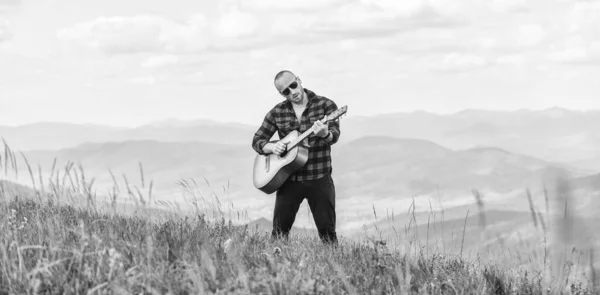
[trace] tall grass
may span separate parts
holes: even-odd
[[[537,260],[542,267],[536,271],[505,268],[501,264],[483,258],[467,259],[463,253],[449,254],[444,244],[429,248],[430,233],[428,220],[425,247],[420,242],[413,202],[411,222],[403,234],[414,238],[393,242],[381,238],[373,240],[341,240],[338,246],[323,245],[315,236],[294,235],[288,240],[271,240],[269,233],[252,227],[235,225],[218,203],[207,210],[199,205],[204,201],[194,193],[194,180],[180,180],[180,187],[194,199],[195,215],[180,216],[176,213],[160,215],[151,208],[152,182],[147,182],[140,163],[140,188],[123,174],[124,185],[120,185],[111,170],[114,186],[102,195],[93,188],[94,179],[88,179],[82,166],[69,163],[62,169],[57,169],[54,162],[49,179],[42,181],[40,167],[37,178],[28,161],[24,162],[36,194],[25,199],[23,191],[15,191],[8,182],[0,182],[0,294],[297,294],[588,294],[597,293],[596,274],[592,258],[589,265],[574,265],[562,255],[551,264],[546,262],[549,257],[562,252],[547,251]],[[5,143],[4,155],[0,160],[5,176],[18,176],[16,156]],[[545,241],[548,222],[537,210],[528,193],[533,224],[542,228]],[[122,192],[137,205],[135,214],[119,211],[117,197]],[[564,278],[574,266],[588,269],[589,281],[572,281]],[[482,221],[486,219],[482,194],[474,190]],[[464,241],[466,221],[460,238]],[[566,238],[561,231],[556,236]],[[564,194],[568,195],[568,188],[564,187]]]

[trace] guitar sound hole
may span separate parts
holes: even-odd
[[[281,158],[283,158],[287,155],[288,151],[286,151],[282,152],[279,156]]]

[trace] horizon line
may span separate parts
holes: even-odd
[[[28,123],[16,124],[0,124],[0,127],[17,128],[45,124],[58,124],[86,126],[107,127],[121,129],[133,129],[163,123],[170,121],[185,123],[200,121],[204,121],[208,123],[229,124],[247,125],[252,126],[254,125],[247,122],[224,120],[204,117],[200,117],[192,119],[179,119],[175,117],[166,117],[139,124],[131,125],[116,125],[107,123],[89,122],[79,122],[52,120],[33,121]],[[386,116],[402,114],[408,114],[423,113],[441,116],[452,116],[467,112],[492,112],[501,113],[530,112],[540,112],[556,110],[571,112],[585,113],[592,112],[600,112],[600,109],[581,109],[556,106],[541,108],[495,109],[477,108],[465,108],[450,112],[443,112],[420,109],[402,111],[384,112],[373,114],[354,115],[353,117],[360,118],[371,118],[379,116]]]

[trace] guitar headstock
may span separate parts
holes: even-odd
[[[346,114],[347,110],[347,106],[344,106],[326,116],[324,122],[326,122],[334,120],[343,115]]]

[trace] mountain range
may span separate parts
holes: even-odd
[[[18,126],[0,126],[0,135],[13,149],[24,150],[58,150],[77,146],[88,143],[99,143],[113,141],[146,140],[150,140],[174,142],[185,141],[216,142],[225,144],[244,143],[248,141],[248,134],[254,133],[254,128],[248,125],[233,123],[224,123],[208,120],[185,121],[173,120],[165,120],[133,128],[116,127],[103,125],[44,122]]]
[[[600,171],[600,150],[596,148],[600,143],[600,133],[594,129],[600,125],[600,111],[581,111],[553,108],[542,110],[493,111],[483,110],[466,110],[451,114],[438,114],[422,111],[386,114],[374,116],[353,116],[351,106],[347,114],[341,118],[342,135],[340,145],[368,135],[375,135],[428,140],[452,149],[466,149],[481,146],[494,147],[547,160],[573,163],[591,169]],[[37,123],[20,126],[0,127],[0,137],[4,138],[14,149],[25,150],[54,150],[77,146],[86,143],[97,143],[109,141],[151,140],[177,142],[185,141],[215,142],[225,144],[244,144],[248,145],[260,122],[253,124],[229,123],[206,120],[185,121],[173,119],[151,123],[133,128],[115,127],[89,124],[83,125],[64,123]]]
[[[557,108],[538,111],[526,110],[504,111],[465,110],[454,114],[442,115],[425,112],[400,113],[369,117],[359,117],[347,119],[342,126],[348,131],[344,140],[350,140],[367,134],[426,139],[454,149],[462,149],[474,147],[481,145],[495,147],[552,161],[569,162],[600,158],[600,151],[596,148],[600,142],[600,133],[596,131],[594,126],[600,125],[600,111],[576,111]]]
[[[526,187],[538,193],[549,176],[566,173],[575,178],[580,186],[592,191],[598,190],[597,175],[600,169],[600,151],[595,148],[600,142],[600,135],[593,130],[600,122],[600,112],[581,112],[555,108],[541,111],[524,110],[509,112],[468,110],[450,115],[442,115],[423,112],[400,113],[366,117],[347,115],[341,120],[342,136],[332,151],[334,175],[340,208],[339,221],[341,226],[352,227],[373,216],[368,207],[406,209],[413,197],[426,204],[426,198],[444,197],[444,206],[459,206],[473,201],[472,189],[479,190],[500,203],[504,200],[517,200],[527,208],[520,195]],[[49,178],[55,158],[60,171],[72,160],[83,166],[86,179],[94,179],[98,194],[106,194],[114,184],[110,169],[123,191],[124,180],[148,191],[149,181],[153,182],[153,197],[157,200],[186,203],[191,198],[200,198],[207,202],[221,203],[236,210],[248,210],[257,218],[270,216],[273,197],[262,194],[252,186],[251,168],[255,155],[249,144],[257,127],[236,123],[223,123],[207,120],[190,121],[166,120],[135,128],[57,123],[39,123],[15,127],[0,127],[0,135],[12,149],[22,151],[35,172],[40,171]],[[27,174],[24,160],[18,155],[21,183],[31,182]],[[194,188],[181,188],[182,181],[194,184]],[[311,224],[311,217],[308,212],[303,224]],[[140,165],[143,171],[143,185]]]
[[[547,171],[561,169],[578,176],[586,176],[584,170],[566,164],[550,162],[496,148],[473,148],[462,150],[453,150],[425,140],[396,138],[383,136],[366,136],[339,146],[333,153],[334,174],[337,181],[341,182],[342,195],[356,195],[374,193],[381,195],[394,195],[430,193],[440,189],[453,191],[471,187],[501,192],[511,191],[516,187],[524,187],[540,180]],[[172,184],[181,179],[198,178],[217,183],[229,182],[236,190],[244,186],[251,189],[251,167],[255,153],[248,145],[215,143],[191,141],[187,142],[164,142],[153,140],[131,140],[120,142],[88,143],[75,147],[58,150],[36,150],[23,152],[31,165],[38,165],[48,174],[56,157],[58,167],[63,167],[70,161],[80,163],[89,174],[105,174],[104,178],[97,178],[98,183],[112,182],[108,169],[118,174],[139,175],[140,163],[145,176],[159,186]],[[19,165],[24,167],[25,163],[19,156]]]

